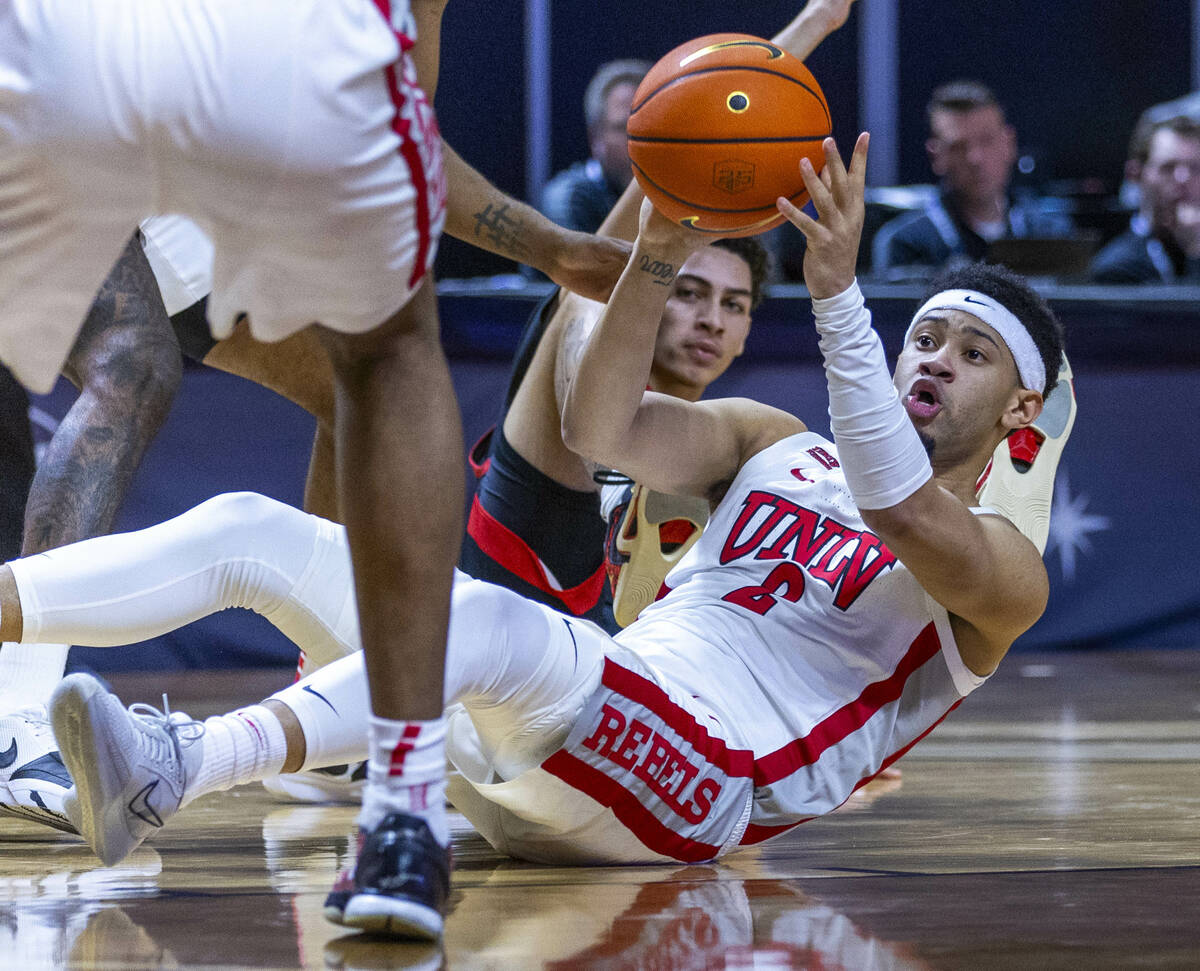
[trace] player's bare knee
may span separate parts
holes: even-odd
[[[64,368],[64,374],[86,395],[90,396],[107,412],[126,412],[135,416],[139,425],[159,425],[173,404],[182,376],[182,357],[173,334],[143,333],[134,328],[115,328],[96,340],[77,343]]]

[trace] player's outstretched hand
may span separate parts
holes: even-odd
[[[701,249],[712,241],[712,237],[694,230],[661,214],[648,199],[643,199],[639,216],[639,242],[646,246],[670,251],[674,253],[690,253]]]
[[[865,214],[865,175],[869,138],[868,133],[862,133],[856,143],[849,170],[845,168],[833,138],[826,138],[823,145],[826,163],[819,177],[807,157],[800,161],[801,174],[818,216],[815,220],[781,197],[777,201],[778,210],[804,234],[807,244],[803,267],[806,284],[813,298],[829,298],[843,292],[853,283]]]
[[[805,12],[824,17],[827,24],[827,28],[830,33],[844,25],[849,16],[854,0],[809,0],[805,7]]]
[[[545,270],[553,282],[588,299],[606,302],[625,267],[633,246],[627,241],[610,237],[562,230],[567,243],[559,248],[553,265]]]

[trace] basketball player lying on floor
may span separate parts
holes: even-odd
[[[742,398],[694,403],[643,391],[668,288],[638,268],[646,263],[680,265],[704,242],[645,208],[635,250],[585,354],[564,414],[570,445],[661,490],[706,496],[716,503],[709,528],[668,580],[672,590],[616,638],[485,582],[456,577],[446,671],[452,801],[497,849],[527,859],[568,863],[700,861],[767,839],[831,810],[921,738],[992,672],[1011,644],[1043,611],[1049,584],[1037,548],[1004,518],[976,505],[975,486],[995,447],[1013,429],[1031,426],[1058,374],[1062,332],[1046,305],[1018,278],[995,266],[957,270],[915,316],[892,379],[853,275],[864,211],[865,135],[847,174],[830,139],[823,176],[804,170],[820,221],[780,204],[809,240],[805,267],[828,377],[833,443],[788,414]],[[353,646],[356,635],[345,542],[338,527],[266,499],[222,496],[167,524],[14,562],[0,576],[0,624],[6,637],[105,644],[192,619],[238,588],[237,602],[264,613],[315,655],[331,657]],[[94,678],[74,674],[58,688],[51,708],[56,735],[77,786],[67,810],[103,861],[119,861],[188,801],[208,792],[278,773],[364,757],[368,710],[361,655],[356,651],[257,705],[197,725],[179,713],[128,712]],[[331,894],[326,913],[340,920],[346,887]]]

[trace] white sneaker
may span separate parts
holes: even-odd
[[[65,812],[105,865],[116,865],[167,821],[181,806],[188,778],[194,774],[201,758],[201,747],[193,744],[203,732],[203,726],[179,713],[164,713],[148,705],[136,704],[126,710],[118,698],[93,677],[75,673],[61,681],[50,701],[51,720],[64,762],[75,781],[75,790],[65,798]]]
[[[35,821],[69,833],[77,833],[76,829],[64,814],[64,799],[73,784],[60,756],[45,707],[40,705],[19,710],[0,718],[0,814]]]
[[[274,796],[284,801],[295,802],[355,805],[361,804],[367,771],[365,760],[355,763],[332,766],[301,772],[277,775],[262,780],[263,787]]]

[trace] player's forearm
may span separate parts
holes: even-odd
[[[412,51],[412,57],[417,71],[418,79],[431,104],[436,93],[439,74],[441,23],[448,0],[410,0],[410,5],[417,32],[416,43]]]
[[[605,300],[624,266],[629,248],[627,243],[605,237],[570,230],[560,226],[532,207],[505,194],[468,164],[443,141],[445,168],[449,189],[446,230],[451,235],[495,254],[524,263],[542,271],[556,283],[591,299]]]
[[[571,231],[557,225],[531,206],[508,195],[492,184],[443,141],[445,170],[449,188],[446,228],[448,234],[497,255],[530,265],[552,276],[559,253],[570,244]]]
[[[658,327],[675,278],[690,252],[683,244],[649,244],[639,238],[627,266],[584,349],[563,408],[563,437],[569,448],[590,459],[610,465],[620,465],[629,445],[629,440],[650,373]]]
[[[791,22],[772,38],[774,42],[801,60],[805,60],[827,36],[844,24],[848,16],[853,0],[810,0],[799,14]]]

